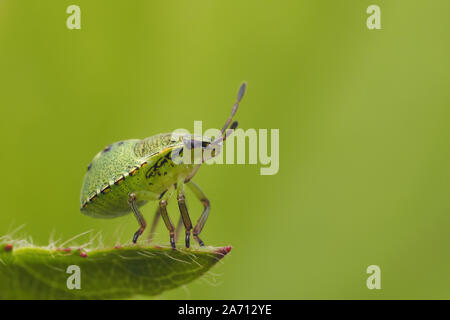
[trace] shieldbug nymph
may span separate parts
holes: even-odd
[[[145,229],[147,224],[139,208],[150,200],[159,202],[150,232],[151,237],[161,216],[169,232],[171,246],[175,249],[176,231],[180,230],[183,222],[185,230],[185,245],[189,249],[191,229],[194,238],[201,247],[205,245],[199,237],[210,211],[210,203],[205,194],[192,180],[204,160],[190,163],[173,161],[173,152],[179,152],[183,150],[189,150],[193,153],[197,151],[203,154],[208,150],[213,158],[217,155],[221,145],[237,126],[237,122],[232,120],[237,110],[246,88],[246,84],[242,83],[230,116],[222,127],[221,135],[213,140],[209,138],[190,135],[159,134],[141,140],[135,139],[121,141],[110,145],[97,154],[88,166],[81,191],[81,213],[97,218],[114,218],[133,212],[139,224],[139,229],[135,232],[132,242],[136,242]],[[205,207],[197,223],[194,227],[189,216],[185,198],[184,186],[188,187]],[[176,190],[178,205],[181,214],[181,218],[176,230],[167,212],[167,204],[170,197]]]

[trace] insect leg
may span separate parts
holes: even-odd
[[[186,185],[190,188],[203,205],[204,209],[198,221],[193,230],[193,234],[194,238],[199,244],[200,246],[204,246],[204,242],[198,236],[202,230],[208,217],[210,209],[210,203],[206,196],[197,184],[196,185],[193,181],[189,181]]]
[[[148,240],[149,244],[153,239],[153,236],[155,232],[160,216],[159,206],[158,206],[155,213],[152,223],[149,235],[148,236]]]
[[[133,243],[136,243],[138,238],[144,231],[146,227],[146,222],[143,216],[139,210],[136,203],[137,198],[135,193],[132,193],[129,195],[128,202],[140,226],[140,228],[136,232],[133,237]]]
[[[185,236],[185,244],[186,248],[189,248],[190,244],[190,235],[192,227],[192,223],[188,213],[188,210],[186,205],[185,196],[183,192],[180,192],[177,197],[179,209],[181,214],[181,217],[184,224],[186,233]]]
[[[170,242],[173,249],[177,248],[176,247],[175,244],[175,237],[174,239],[175,234],[175,230],[173,225],[167,213],[167,200],[163,199],[161,199],[159,203],[159,211],[164,222],[170,234]]]

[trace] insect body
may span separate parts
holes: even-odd
[[[175,249],[175,228],[167,213],[167,202],[171,194],[176,191],[181,218],[177,228],[179,230],[183,222],[185,229],[185,243],[188,248],[190,244],[190,235],[192,230],[195,240],[203,247],[203,242],[199,237],[210,210],[209,200],[197,185],[191,180],[198,170],[201,164],[193,161],[188,163],[176,161],[184,152],[194,153],[201,150],[201,155],[208,151],[211,156],[216,156],[219,148],[222,143],[232,132],[237,126],[237,122],[232,123],[232,119],[244,94],[246,86],[245,82],[240,88],[237,99],[230,116],[221,130],[221,136],[214,140],[204,137],[169,133],[156,135],[142,140],[135,139],[122,141],[110,145],[96,155],[88,167],[84,180],[81,192],[81,213],[97,218],[114,218],[133,212],[140,226],[133,238],[134,244],[146,228],[146,222],[138,208],[149,201],[160,201],[151,228],[150,237],[153,233],[160,216],[162,218],[170,234],[171,247]],[[184,191],[184,185],[191,189],[204,206],[204,210],[195,226],[192,225],[187,209]]]

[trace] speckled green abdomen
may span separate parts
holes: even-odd
[[[135,139],[118,142],[110,145],[96,155],[88,167],[81,193],[81,212],[92,217],[103,218],[114,218],[131,212],[128,200],[129,195],[134,192],[148,192],[157,196],[176,183],[178,179],[188,177],[194,167],[190,165],[175,165],[171,158],[171,153],[174,148],[182,147],[182,136],[178,137],[171,134],[161,134],[141,140]],[[139,200],[138,206],[145,204],[148,200]]]
[[[129,174],[136,168],[141,166],[142,160],[137,157],[134,152],[135,146],[141,140],[126,140],[110,145],[96,155],[93,160],[88,166],[88,170],[85,176],[81,193],[81,202],[82,206],[81,211],[85,214],[96,217],[105,218],[111,218],[123,215],[129,212],[130,208],[127,202],[128,193],[136,189],[140,189],[144,183],[140,177],[134,177]],[[127,178],[127,183],[124,183]]]

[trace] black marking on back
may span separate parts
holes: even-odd
[[[88,171],[90,170],[92,166],[92,162],[90,163],[89,164],[87,168],[87,172]]]
[[[107,148],[106,146],[102,152],[105,153],[111,150],[112,145],[108,145]]]
[[[146,179],[149,179],[153,177],[154,177],[157,173],[159,177],[161,175],[159,171],[158,170],[167,163],[169,163],[169,160],[171,160],[172,153],[170,150],[165,156],[158,159],[155,164],[148,169],[145,176],[146,176]]]

